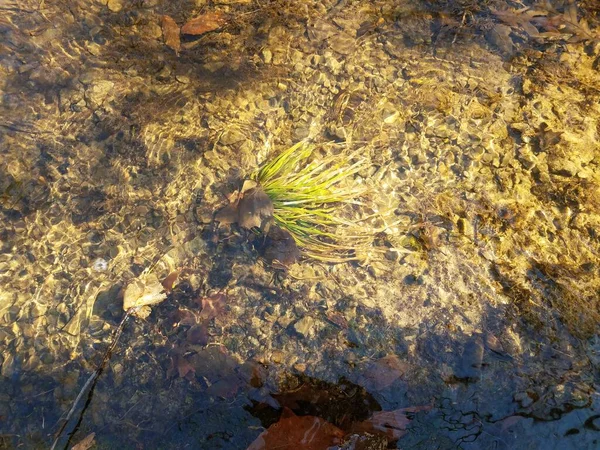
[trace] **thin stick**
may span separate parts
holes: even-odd
[[[71,408],[63,424],[60,429],[56,438],[50,450],[55,450],[56,447],[61,438],[66,427],[74,413],[79,403],[88,389],[89,387],[88,401],[99,376],[108,362],[120,338],[126,322],[129,317],[138,307],[133,307],[128,310],[115,331],[111,343],[105,352],[101,364],[90,376],[80,391]],[[85,408],[84,407],[79,415],[77,423],[81,420]],[[67,448],[70,436],[65,447]]]

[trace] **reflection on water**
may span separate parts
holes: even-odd
[[[70,434],[62,436],[61,447],[92,448],[328,448],[598,448],[600,421],[598,397],[600,257],[599,49],[598,14],[591,2],[550,1],[544,2],[316,1],[293,5],[277,1],[7,1],[0,8],[0,448],[49,448],[90,374],[98,367],[123,314],[123,291],[134,280],[151,272],[161,281],[169,296],[146,319],[132,318],[90,396],[84,396]],[[274,269],[257,254],[260,239],[235,225],[214,227],[212,213],[226,205],[246,175],[280,151],[305,138],[316,143],[318,156],[357,152],[371,163],[353,177],[371,191],[369,210],[346,217],[374,231],[371,248],[359,262],[333,265],[306,259],[282,271]]]

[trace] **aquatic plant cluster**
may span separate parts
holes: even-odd
[[[331,155],[320,158],[312,158],[315,146],[305,142],[299,142],[266,163],[262,167],[251,174],[251,179],[255,180],[272,201],[274,206],[273,217],[276,224],[289,232],[307,257],[322,261],[333,262],[343,262],[361,258],[360,249],[366,245],[369,237],[368,231],[359,231],[357,224],[344,216],[344,208],[350,206],[359,207],[368,190],[366,186],[357,184],[352,177],[367,167],[367,159],[353,155]]]

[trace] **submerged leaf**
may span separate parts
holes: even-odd
[[[261,187],[256,187],[250,189],[244,193],[238,204],[238,223],[242,228],[251,229],[256,227],[263,229],[266,224],[272,220],[274,209],[273,203],[269,197]]]
[[[272,226],[269,230],[262,248],[262,255],[270,264],[278,263],[285,267],[288,267],[296,262],[300,257],[300,252],[292,236],[288,231],[276,226]]]
[[[203,297],[195,302],[200,304],[202,308],[200,315],[200,320],[210,320],[222,314],[224,310],[227,297],[221,293],[217,293],[206,297]]]
[[[163,15],[161,19],[161,25],[163,36],[164,41],[167,46],[174,50],[177,55],[178,55],[181,48],[180,37],[180,30],[174,19],[167,15]]]
[[[280,420],[258,436],[258,437],[248,448],[248,450],[288,449],[322,450],[339,443],[344,436],[344,432],[332,424],[318,417],[312,416],[296,416],[288,409],[284,407],[284,412]]]
[[[87,450],[94,446],[95,442],[94,443],[95,433],[93,432],[87,436],[82,440],[72,447],[71,446],[71,450]]]
[[[193,366],[185,358],[185,357],[177,353],[176,353],[171,356],[171,366],[167,373],[169,377],[176,375],[182,378],[186,378],[190,380],[194,379],[195,374],[195,370]]]
[[[147,306],[155,305],[163,301],[167,296],[161,283],[160,283],[155,275],[151,274],[139,279],[132,281],[125,290],[124,294],[123,309],[126,311],[132,308],[141,308]]]
[[[418,406],[389,411],[384,411],[376,412],[367,420],[359,423],[354,426],[355,430],[376,434],[384,435],[390,440],[397,440],[407,433],[406,429],[412,420],[408,417],[408,413],[414,413],[431,409],[431,406]]]
[[[377,392],[390,386],[397,380],[403,377],[409,367],[407,362],[401,361],[399,357],[395,355],[388,355],[369,364],[357,383],[361,385],[369,391]]]
[[[226,23],[225,15],[219,12],[210,12],[212,13],[207,13],[192,19],[182,26],[181,31],[182,34],[191,35],[201,35],[205,33],[219,29]]]

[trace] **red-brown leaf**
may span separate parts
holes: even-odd
[[[195,301],[202,306],[202,310],[200,314],[200,320],[209,320],[218,316],[223,313],[225,305],[226,299],[226,295],[218,293],[200,299],[200,300]]]
[[[363,373],[358,382],[358,384],[370,391],[378,391],[386,388],[402,377],[403,377],[408,368],[408,364],[406,362],[402,361],[395,355],[388,355],[370,364]]]
[[[194,344],[201,345],[205,346],[208,342],[209,336],[205,325],[194,325],[187,331],[186,335],[186,339],[189,343]]]
[[[164,40],[166,45],[175,51],[176,54],[178,55],[181,48],[180,37],[180,30],[174,19],[167,15],[163,15],[161,19],[161,26]]]
[[[354,430],[376,434],[384,435],[390,440],[397,440],[407,433],[406,429],[412,420],[408,418],[407,413],[414,413],[431,409],[431,406],[418,406],[389,411],[384,411],[376,412],[367,420],[359,423],[354,426]]]
[[[212,13],[207,13],[192,19],[181,27],[181,34],[192,35],[201,35],[205,33],[219,29],[226,23],[225,15],[218,12],[210,12]]]
[[[172,272],[166,277],[165,277],[161,283],[167,293],[171,292],[175,283],[177,280],[180,273],[180,270],[176,270]]]
[[[248,450],[291,449],[316,450],[322,450],[341,442],[344,432],[330,423],[318,417],[312,416],[296,416],[289,410],[286,407],[282,416],[278,422],[272,425],[257,438],[248,448]]]
[[[175,353],[171,358],[171,366],[168,371],[168,376],[172,376],[176,374],[182,378],[186,378],[190,379],[194,377],[195,371],[194,367],[181,355]]]

